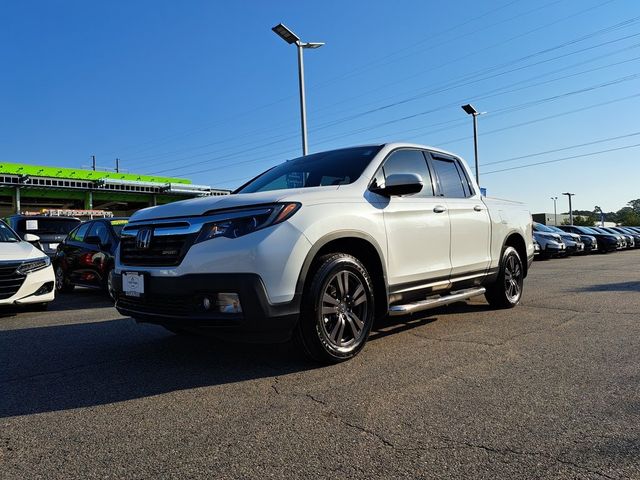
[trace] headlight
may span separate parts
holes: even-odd
[[[51,259],[47,256],[35,260],[29,261],[24,262],[19,268],[18,266],[17,272],[23,275],[26,275],[35,271],[43,269],[51,265]]]
[[[265,207],[257,208],[230,213],[228,218],[205,224],[202,228],[198,237],[196,243],[219,237],[237,238],[256,231],[266,227],[280,223],[291,217],[300,207],[300,203],[285,203],[281,204],[276,204]]]

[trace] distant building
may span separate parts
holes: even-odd
[[[540,223],[546,225],[556,225],[554,217],[554,213],[536,213],[531,215],[535,222]],[[568,224],[571,217],[567,214],[557,214],[557,225]],[[616,222],[611,222],[605,221],[603,225],[601,221],[595,222],[595,226],[603,226],[607,227],[616,226]],[[574,214],[574,218],[579,215]]]
[[[555,219],[556,215],[553,213],[536,213],[531,215],[535,222],[540,223],[545,225],[562,225],[565,219],[567,224],[569,220],[569,214],[563,214],[557,213],[557,224]]]
[[[32,165],[0,162],[0,217],[15,213],[34,212],[45,210],[68,209],[103,210],[110,211],[117,215],[127,216],[141,208],[200,196],[221,195],[229,194],[229,190],[219,190],[203,185],[193,185],[190,180],[178,178],[66,168],[36,166]]]

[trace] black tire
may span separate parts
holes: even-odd
[[[103,287],[109,296],[111,300],[115,302],[116,300],[116,293],[112,283],[112,273],[114,269],[113,267],[110,267],[107,272],[103,283]]]
[[[300,319],[294,333],[294,339],[304,353],[313,360],[325,363],[338,363],[352,358],[359,353],[365,344],[375,319],[374,291],[371,279],[364,265],[355,257],[341,252],[322,256],[314,263],[315,267],[307,281],[303,295]]]
[[[488,286],[484,297],[493,308],[514,308],[520,301],[522,297],[524,278],[524,268],[520,256],[515,248],[508,246],[503,251],[501,256],[500,269],[496,282]]]
[[[69,281],[65,274],[65,272],[61,265],[57,265],[55,272],[55,288],[57,293],[70,293],[74,291],[75,286],[69,283]]]

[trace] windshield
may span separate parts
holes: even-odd
[[[537,223],[534,223],[533,225],[535,231],[551,233],[556,233],[555,231],[545,225]]]
[[[587,227],[575,227],[579,230],[584,233],[593,234],[597,234],[600,233],[596,231],[591,228]]]
[[[352,183],[357,180],[373,158],[380,151],[381,146],[369,146],[343,149],[324,152],[309,155],[291,160],[277,166],[265,172],[238,189],[235,193],[251,193],[287,189],[334,185],[343,185]]]
[[[545,226],[553,232],[557,233],[566,234],[567,232],[557,227],[553,226]]]
[[[2,221],[0,219],[0,242],[18,242],[20,241],[16,234]]]
[[[33,219],[29,218],[20,219],[17,223],[17,230],[23,233],[46,234],[53,234],[66,235],[80,223],[80,220],[69,218],[55,218],[51,217],[47,218],[38,217]]]

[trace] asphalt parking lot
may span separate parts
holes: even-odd
[[[301,359],[290,345],[233,345],[209,339],[177,337],[158,327],[137,324],[120,316],[103,296],[87,290],[60,297],[47,313],[0,312],[0,476],[4,478],[407,478],[640,478],[640,250],[535,263],[527,282],[522,305],[511,311],[491,311],[481,299],[378,325],[364,351],[354,361],[323,368]]]

